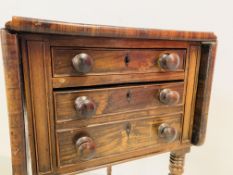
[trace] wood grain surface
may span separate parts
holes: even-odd
[[[13,175],[27,175],[29,170],[35,175],[55,175],[72,174],[136,159],[154,154],[165,152],[171,152],[170,167],[170,175],[182,175],[185,155],[192,145],[201,145],[204,141],[206,131],[211,88],[216,51],[216,36],[210,32],[191,32],[96,25],[78,24],[21,17],[14,17],[6,25],[6,29],[1,30],[1,41],[5,71],[11,141]],[[93,140],[96,145],[96,155],[90,160],[81,160],[79,149],[80,145],[75,142],[79,134],[84,134]],[[89,118],[81,117],[75,108],[75,98],[86,96],[92,100],[96,106],[96,112]],[[157,63],[160,55],[167,52],[177,53],[180,58],[180,63],[177,69],[171,71],[160,68]],[[79,53],[89,54],[85,58],[90,61],[89,56],[93,59],[93,67],[85,74],[76,73],[72,65],[72,58]],[[170,143],[165,139],[158,136],[158,127],[165,122],[174,128],[167,129],[168,134],[174,133],[176,128],[178,135],[175,141]],[[162,103],[159,99],[159,94],[164,88],[179,92],[170,94],[171,99],[179,99],[177,104],[170,105]],[[169,62],[170,67],[175,67],[177,57],[174,53]]]
[[[188,141],[189,141],[191,136],[192,130],[192,126],[193,122],[195,105],[196,97],[196,93],[197,87],[198,77],[200,62],[200,55],[201,49],[200,45],[191,45],[189,49],[189,55],[186,62],[186,72],[185,83],[186,87],[185,92],[185,98],[184,117],[183,136],[183,142]]]
[[[113,37],[124,38],[156,39],[177,40],[203,41],[215,41],[216,37],[213,33],[205,32],[188,32],[184,31],[166,30],[135,28],[118,27],[114,26],[94,25],[83,24],[73,23],[69,23],[56,21],[52,21],[40,19],[20,17],[14,16],[10,22],[6,23],[6,29],[11,30],[18,32],[33,32],[37,33],[56,34],[70,35],[89,36]]]
[[[8,112],[9,122],[10,137],[11,145],[12,170],[12,175],[23,175],[27,174],[26,148],[26,142],[24,117],[23,100],[24,96],[23,93],[23,89],[22,80],[23,82],[22,73],[20,55],[18,39],[16,34],[12,34],[7,31],[3,29],[0,31],[2,52],[5,76]]]
[[[155,108],[161,106],[165,106],[168,108],[172,106],[179,105],[183,105],[183,91],[184,85],[181,81],[177,83],[158,84],[150,85],[126,86],[110,88],[92,89],[88,90],[66,91],[58,91],[54,92],[55,109],[56,119],[59,121],[79,120],[84,118],[78,114],[74,106],[75,99],[81,96],[85,96],[91,99],[96,105],[96,111],[91,118],[100,117],[108,117],[105,115],[110,115],[115,113],[139,110],[144,110],[150,108]],[[179,93],[180,94],[180,98],[177,104],[171,105],[167,105],[162,103],[159,99],[159,94],[162,89],[170,89]]]
[[[214,69],[215,59],[216,53],[217,43],[213,43],[211,44],[206,44],[202,46],[201,58],[200,63],[197,92],[195,109],[194,118],[193,130],[192,137],[192,143],[195,145],[202,145],[204,142],[206,134],[207,125],[208,117],[209,105],[210,101],[211,89],[212,82]]]
[[[111,74],[118,74],[141,73],[164,72],[169,72],[184,71],[184,62],[186,55],[186,50],[174,50],[168,49],[164,50],[160,49],[156,50],[149,49],[147,50],[137,49],[133,50],[125,49],[124,50],[120,49],[106,49],[84,48],[75,48],[77,49],[70,48],[52,48],[53,62],[53,76],[56,77],[79,76],[98,75],[107,75],[111,76]],[[76,55],[84,53],[92,57],[93,63],[91,70],[83,75],[77,72],[72,65],[72,60]],[[168,54],[170,53],[174,53],[178,54],[180,59],[180,63],[177,69],[171,70],[165,70],[158,66],[158,57],[164,53]]]
[[[178,135],[175,141],[171,143],[179,142],[181,129],[182,115],[180,114],[176,114],[160,118],[154,117],[144,119],[134,120],[128,120],[117,122],[111,123],[107,123],[100,125],[93,125],[88,127],[75,129],[76,130],[57,131],[58,143],[58,162],[59,166],[62,166],[76,164],[78,168],[81,164],[86,164],[86,167],[91,167],[93,161],[101,162],[100,158],[101,159],[107,159],[112,156],[117,157],[128,152],[132,152],[138,149],[141,150],[151,147],[168,146],[169,144],[163,139],[158,137],[158,128],[161,123],[166,123],[173,127],[178,131]],[[75,140],[77,135],[85,134],[92,138],[96,145],[96,153],[93,159],[86,161],[80,160],[79,156],[75,147]],[[127,125],[130,125],[130,130],[131,131],[127,132]]]
[[[52,99],[49,98],[52,94],[51,81],[47,68],[51,65],[45,63],[50,60],[49,53],[49,48],[46,42],[40,41],[28,41],[22,40],[22,53],[23,63],[24,79],[26,94],[25,93],[26,98],[25,102],[26,104],[25,108],[27,111],[29,131],[29,139],[31,155],[32,170],[33,174],[52,174],[54,166],[53,163],[54,159],[53,152],[53,142],[54,138],[53,129],[52,110],[53,112]]]

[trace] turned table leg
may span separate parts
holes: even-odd
[[[184,171],[185,154],[189,152],[190,149],[189,148],[187,149],[175,151],[170,153],[170,163],[169,167],[170,171],[169,175],[182,175]]]
[[[112,166],[110,165],[108,166],[107,167],[107,175],[112,175]]]

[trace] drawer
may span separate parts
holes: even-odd
[[[167,80],[184,79],[184,73],[186,50],[184,49],[170,49],[163,50],[147,49],[133,49],[129,50],[125,49],[101,49],[75,48],[77,49],[58,47],[52,47],[52,60],[54,83],[54,87],[67,86],[84,86],[100,84],[112,84],[128,82],[136,82],[147,81],[145,75],[148,75],[150,80],[158,81]]]
[[[84,119],[88,119],[110,115],[117,113],[121,113],[139,110],[142,110],[164,106],[162,107],[168,107],[180,105],[183,105],[183,96],[184,82],[177,82],[175,83],[153,84],[146,85],[128,86],[108,88],[87,89],[83,90],[67,91],[63,91],[59,90],[54,92],[55,109],[56,119],[58,121],[75,120]]]
[[[133,151],[134,154],[145,155],[144,150],[154,151],[173,144],[179,144],[180,140],[182,124],[182,114],[177,114],[160,117],[154,117],[143,119],[122,121],[115,123],[107,123],[100,125],[92,125],[88,127],[63,131],[57,131],[57,146],[58,150],[57,154],[59,167],[70,165],[77,165],[78,168],[85,167],[89,167],[95,165],[99,165],[104,162],[105,164],[114,161],[119,160],[122,158],[127,159],[131,157]]]

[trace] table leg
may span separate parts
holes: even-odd
[[[189,147],[188,149],[184,149],[176,151],[170,153],[170,163],[169,167],[170,171],[169,175],[182,175],[184,171],[184,165],[186,152],[187,154],[190,150]]]
[[[108,166],[107,167],[107,175],[112,175],[112,166],[110,165]]]

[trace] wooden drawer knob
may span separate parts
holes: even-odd
[[[76,142],[76,147],[80,160],[88,160],[92,159],[95,155],[95,150],[96,146],[92,138],[91,138],[87,136],[83,136],[79,138],[78,138]]]
[[[159,66],[163,69],[171,70],[175,70],[179,67],[180,63],[180,58],[178,54],[174,53],[163,53],[165,54],[161,54],[158,60],[158,62]]]
[[[159,137],[163,139],[167,142],[171,142],[175,140],[177,137],[177,130],[174,128],[165,123],[164,123],[160,125],[158,129],[158,133]]]
[[[84,74],[90,72],[91,69],[93,65],[93,60],[88,54],[84,53],[81,53],[77,55],[72,59],[72,63],[75,70],[79,73]]]
[[[168,105],[177,104],[179,102],[180,98],[180,96],[178,92],[177,91],[173,91],[169,89],[164,89],[160,91],[159,98],[160,102],[161,102]]]
[[[85,96],[81,96],[77,98],[76,98],[75,102],[75,106],[76,110],[79,115],[79,116],[84,117],[90,117],[95,114],[96,110],[96,106],[94,102],[95,101],[93,101],[87,97]]]

